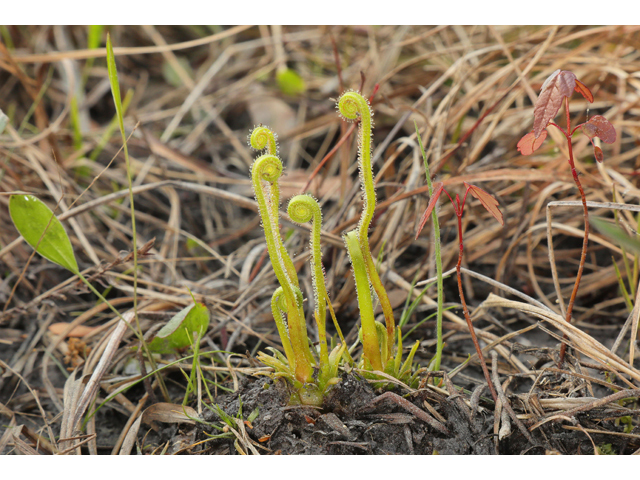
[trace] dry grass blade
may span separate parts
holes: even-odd
[[[13,440],[15,447],[24,455],[41,455],[38,451],[33,448],[26,442],[21,438],[21,432],[24,426],[20,425],[20,426],[16,427],[12,430]]]
[[[563,315],[566,315],[566,309],[560,286],[555,258],[555,253],[553,243],[552,227],[561,228],[567,231],[571,228],[563,225],[553,224],[553,217],[552,208],[564,206],[578,207],[582,207],[582,203],[578,201],[552,201],[547,204],[546,211],[546,227],[548,247],[549,262],[551,267],[552,277],[558,300]],[[609,202],[599,202],[587,201],[587,208],[601,208],[625,211],[631,211],[640,212],[640,206],[631,205]],[[600,243],[618,251],[621,251],[608,242],[605,242],[592,234],[591,241]],[[581,232],[578,236],[582,236]]]
[[[110,337],[106,347],[95,370],[89,379],[77,403],[70,425],[71,428],[75,429],[96,394],[99,387],[100,381],[111,365],[111,361],[117,350],[120,342],[125,332],[130,327],[134,317],[134,312],[129,312],[123,315],[124,321],[120,320],[117,324]]]
[[[163,423],[172,423],[195,424],[194,417],[196,420],[199,416],[196,410],[188,406],[165,403],[157,403],[145,410],[143,421],[147,422],[156,421]]]
[[[57,449],[57,443],[51,427],[49,423],[46,418],[46,414],[44,409],[41,403],[38,395],[36,391],[25,381],[24,377],[0,359],[0,367],[1,367],[16,376],[26,387],[35,401],[38,408],[41,414],[49,436],[49,441],[51,442],[52,448],[55,452]]]
[[[578,406],[564,411],[563,414],[570,417],[582,412],[587,412],[596,408],[603,407],[611,403],[627,398],[640,397],[640,389],[627,389],[608,396],[601,399],[593,400],[583,405]]]
[[[604,365],[608,365],[619,373],[623,373],[629,376],[637,382],[640,382],[640,372],[616,355],[595,339],[574,326],[565,322],[562,316],[556,314],[524,303],[507,300],[494,294],[490,294],[487,300],[482,303],[482,308],[512,308],[522,312],[533,315],[550,324],[566,335],[576,348],[591,358],[598,361]]]
[[[137,435],[143,420],[142,414],[133,424],[129,429],[120,449],[119,455],[130,455],[137,439]]]
[[[114,54],[117,56],[126,55],[158,53],[186,49],[215,42],[236,34],[250,28],[250,26],[236,26],[220,33],[205,37],[196,41],[191,41],[168,45],[149,47],[142,47],[130,48],[124,47],[114,48]],[[107,53],[106,49],[97,49],[81,50],[65,52],[57,52],[49,54],[41,54],[18,56],[14,57],[14,60],[19,63],[48,63],[58,61],[65,59],[73,59],[75,60],[102,57],[106,57]]]
[[[128,430],[119,451],[119,455],[130,455],[134,445],[142,423],[150,424],[155,421],[165,423],[195,424],[195,419],[199,418],[198,414],[192,407],[166,403],[157,403],[147,408],[133,423]]]
[[[22,426],[17,426],[15,420],[13,416],[9,424],[6,428],[3,434],[0,438],[0,455],[3,454],[6,447],[8,443],[13,437],[15,431],[21,430]]]
[[[529,432],[518,418],[513,410],[500,382],[498,374],[498,356],[495,351],[491,351],[492,361],[492,380],[501,402],[502,402],[502,406],[524,436],[532,445],[536,445],[537,443],[533,438]]]

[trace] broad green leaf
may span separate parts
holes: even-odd
[[[78,273],[78,267],[69,238],[60,221],[56,218],[51,210],[39,199],[31,195],[12,195],[9,204],[10,215],[15,226],[26,242],[30,245],[41,255],[47,259],[69,270],[74,273]]]
[[[2,134],[8,123],[9,119],[9,118],[0,108],[0,134]]]
[[[621,228],[599,217],[591,217],[590,221],[603,235],[618,245],[637,254],[640,254],[640,240],[637,238],[632,238]]]
[[[196,303],[188,306],[178,313],[158,332],[156,336],[149,345],[150,351],[156,353],[173,353],[177,350],[183,349],[191,345],[193,341],[193,333],[198,333],[198,335],[203,335],[209,324],[209,312],[206,306],[201,303]]]
[[[306,87],[304,80],[298,75],[298,73],[291,69],[285,69],[277,73],[276,78],[277,83],[281,91],[287,95],[294,96],[305,91]]]

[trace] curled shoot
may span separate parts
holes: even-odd
[[[316,309],[315,316],[318,329],[318,333],[320,346],[320,366],[329,366],[329,357],[326,336],[326,303],[325,299],[327,295],[325,283],[324,270],[322,262],[321,241],[321,231],[322,215],[320,207],[316,199],[309,195],[298,195],[291,199],[288,206],[288,213],[291,219],[297,223],[302,223],[313,222],[310,244],[312,253],[311,257],[312,279]]]
[[[283,169],[280,159],[274,155],[266,154],[257,158],[252,167],[252,182],[265,234],[265,238],[269,255],[274,272],[282,288],[285,302],[288,324],[288,331],[293,353],[294,365],[290,365],[297,380],[305,384],[312,381],[313,369],[311,363],[313,358],[310,351],[299,292],[297,275],[294,267],[291,271],[287,266],[286,259],[293,265],[282,243],[277,222],[278,217],[273,218],[272,212],[273,198],[269,196],[273,189],[268,190],[263,187],[263,181],[276,186]]]
[[[265,196],[269,204],[268,209],[273,230],[278,233],[276,240],[281,257],[288,275],[293,284],[299,288],[299,283],[295,267],[285,247],[279,232],[279,220],[280,192],[279,185],[277,181],[282,173],[282,163],[278,160],[280,163],[278,176],[272,181],[264,179],[269,182],[268,191],[266,191]],[[249,145],[254,149],[259,151],[266,150],[266,154],[277,158],[277,135],[266,126],[257,126],[251,133],[249,137]]]
[[[392,357],[392,347],[395,331],[395,323],[392,307],[385,289],[379,277],[371,252],[368,237],[368,230],[374,215],[376,203],[376,198],[371,161],[372,130],[373,126],[371,109],[367,100],[359,92],[349,91],[343,94],[338,101],[337,107],[339,112],[346,121],[354,121],[359,118],[359,150],[358,161],[363,193],[363,210],[358,229],[358,238],[368,278],[378,297],[384,314],[389,341],[387,347],[386,358]]]
[[[257,151],[262,151],[266,149],[266,153],[273,155],[278,155],[277,135],[269,127],[260,125],[252,130],[249,137],[249,145]]]

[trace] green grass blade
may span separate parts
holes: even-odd
[[[80,127],[80,118],[78,106],[77,98],[75,95],[71,98],[70,111],[70,120],[72,131],[74,149],[78,150],[82,148],[82,133]]]
[[[402,337],[407,338],[413,333],[413,332],[425,322],[430,319],[434,316],[438,314],[437,313],[436,311],[420,321],[413,327]],[[442,311],[447,311],[452,309],[456,307],[457,306],[453,305],[443,309]]]
[[[633,276],[627,255],[626,249],[622,245],[622,256],[623,262],[629,283],[630,289],[635,298],[635,285],[632,281]],[[616,226],[620,227],[619,216],[619,211],[614,209],[613,212]],[[614,185],[612,188],[612,196],[613,202],[617,202],[616,195],[616,190]],[[621,278],[619,275],[619,279]]]
[[[619,285],[629,312],[633,311],[633,304],[630,297],[625,285],[621,274],[617,264],[614,258],[612,256],[612,261],[614,266]]]
[[[441,248],[440,229],[436,209],[432,211],[432,218],[434,233],[434,244],[436,264],[437,286],[437,319],[436,323],[437,337],[437,345],[434,366],[434,370],[439,370],[441,361],[443,345],[442,336],[443,302],[444,302],[443,275],[441,253]],[[427,183],[430,196],[433,194],[433,186],[430,174],[426,153],[423,146],[418,126],[414,120],[414,124],[419,145],[423,158]]]
[[[419,304],[422,298],[426,293],[429,288],[436,282],[433,282],[426,285],[424,289],[421,291],[408,308],[405,305],[401,319],[398,325],[399,327],[403,327],[408,321],[412,314]],[[413,285],[412,289],[409,294],[408,299],[410,298],[413,291]]]
[[[122,138],[126,165],[129,188],[129,196],[131,213],[133,244],[132,248],[134,267],[133,273],[134,279],[134,313],[139,332],[140,331],[137,313],[137,282],[138,278],[137,257],[137,237],[135,219],[135,211],[132,187],[132,175],[124,125],[122,100],[121,98],[116,65],[110,35],[107,33],[107,62],[109,79],[116,110],[116,114]]]
[[[98,156],[103,150],[111,138],[113,134],[118,127],[118,118],[117,113],[109,124],[99,141],[98,144],[89,157],[92,162],[96,160]],[[133,99],[134,93],[133,89],[129,89],[123,101],[122,108],[123,114],[126,114],[127,111],[132,99]]]
[[[88,32],[87,49],[94,49],[99,47],[104,29],[104,25],[88,25]]]
[[[133,309],[136,328],[144,351],[153,368],[156,369],[156,363],[144,339],[140,325],[137,308],[138,262],[137,233],[136,229],[132,174],[125,129],[124,125],[123,108],[114,54],[111,39],[108,33],[106,45],[108,74],[119,126],[121,134],[126,165],[127,177],[129,189],[129,198],[131,215],[133,264]],[[169,402],[169,395],[161,376],[159,374],[157,378],[166,401]]]
[[[603,235],[627,250],[636,254],[640,254],[640,240],[631,237],[621,228],[614,225],[602,218],[594,217],[589,220]]]
[[[4,131],[9,121],[9,117],[0,109],[0,133],[1,135]]]
[[[94,49],[99,48],[104,30],[104,25],[88,25],[87,42],[87,49]],[[86,84],[86,81],[95,59],[91,57],[87,59],[87,60],[83,69],[82,82],[83,85]]]

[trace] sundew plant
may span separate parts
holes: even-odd
[[[258,126],[251,132],[249,143],[255,149],[264,153],[255,160],[252,169],[252,183],[262,221],[269,257],[276,277],[280,285],[273,294],[271,304],[273,317],[283,346],[284,354],[271,348],[272,356],[262,352],[257,356],[263,363],[275,369],[275,376],[286,378],[294,387],[293,401],[309,404],[320,404],[329,387],[337,382],[338,368],[343,357],[348,355],[344,341],[329,352],[326,331],[327,304],[340,336],[340,331],[327,294],[321,248],[322,213],[318,202],[311,195],[297,195],[290,200],[287,211],[293,221],[299,223],[312,222],[310,259],[315,310],[313,314],[317,327],[319,342],[317,350],[312,348],[308,338],[303,309],[303,296],[295,267],[283,243],[279,227],[280,190],[278,183],[284,167],[278,156],[276,136],[268,127]],[[375,378],[377,373],[389,375],[404,381],[412,381],[412,361],[419,344],[414,345],[406,360],[402,362],[402,335],[398,332],[388,296],[379,277],[368,239],[368,230],[374,215],[376,201],[371,162],[372,128],[372,115],[369,103],[360,93],[349,91],[341,96],[337,104],[338,111],[346,121],[359,121],[359,146],[358,163],[363,193],[363,212],[357,228],[344,235],[345,244],[353,267],[361,322],[360,340],[363,352],[358,366]],[[381,305],[386,325],[375,321],[372,288]]]

